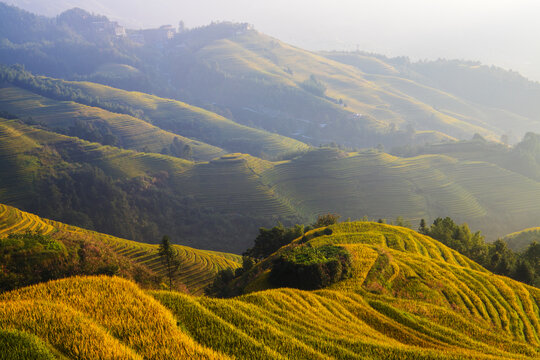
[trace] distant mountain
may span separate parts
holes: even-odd
[[[82,10],[70,10],[54,19],[41,18],[4,5],[0,17],[20,18],[16,33],[7,29],[0,31],[0,36],[8,39],[0,47],[3,61],[7,63],[21,63],[34,72],[69,79],[86,80],[181,100],[216,112],[245,125],[264,129],[314,145],[334,143],[349,147],[373,147],[379,144],[388,147],[471,138],[475,133],[496,141],[503,135],[511,142],[516,142],[528,131],[540,131],[539,110],[536,100],[540,91],[540,85],[529,81],[515,73],[464,61],[445,61],[412,63],[405,58],[390,59],[377,55],[358,53],[314,53],[293,47],[258,32],[246,24],[218,23],[195,29],[164,28],[151,30],[126,30],[126,36],[114,31],[115,23]],[[43,30],[43,41],[35,39],[35,26]],[[14,16],[18,10],[23,16]]]

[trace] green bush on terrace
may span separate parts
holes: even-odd
[[[294,248],[282,254],[279,258],[275,260],[270,276],[270,282],[277,286],[292,287],[307,290],[319,289],[330,285],[340,280],[350,276],[350,254],[343,248],[332,245],[326,245],[316,248],[309,245],[303,245]]]

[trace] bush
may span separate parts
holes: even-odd
[[[270,276],[270,281],[274,286],[291,287],[307,290],[321,289],[350,276],[350,266],[351,268],[350,254],[343,248],[331,245],[326,245],[316,248],[307,245],[303,245],[292,249],[281,255],[278,259],[274,261]]]

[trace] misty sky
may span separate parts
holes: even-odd
[[[540,45],[538,39],[540,32],[540,0],[379,0],[325,0],[153,0],[6,0],[28,10],[51,16],[75,6],[106,15],[130,27],[152,27],[167,23],[175,25],[182,19],[188,27],[204,25],[214,20],[225,20],[251,23],[258,30],[292,44],[311,50],[355,50],[357,46],[361,50],[393,56],[405,55],[415,59],[435,59],[440,58],[477,60],[515,70],[532,79],[540,81]]]

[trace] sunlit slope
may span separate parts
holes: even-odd
[[[146,122],[128,115],[113,113],[100,108],[82,105],[72,101],[61,101],[53,100],[13,86],[4,85],[0,87],[0,109],[18,117],[24,120],[31,119],[32,122],[42,124],[55,131],[67,132],[76,128],[79,121],[93,127],[104,127],[114,136],[118,139],[118,146],[125,148],[149,152],[160,153],[165,147],[169,147],[176,137],[181,146],[189,145],[192,152],[191,157],[196,160],[208,160],[221,155],[225,152],[216,147],[186,138],[180,135],[165,131]]]
[[[87,278],[71,278],[30,287],[0,295],[0,326],[26,332],[37,336],[49,345],[69,358],[90,359],[178,359],[182,358],[199,359],[224,359],[228,358],[198,344],[187,334],[179,328],[170,312],[132,283],[118,278],[89,277]]]
[[[399,72],[393,66],[375,58],[368,67],[363,69],[291,46],[255,31],[246,31],[242,34],[214,40],[193,48],[191,55],[201,62],[211,59],[220,65],[211,71],[226,75],[224,79],[215,80],[214,86],[205,93],[208,100],[231,107],[235,116],[258,119],[263,127],[272,128],[274,122],[289,122],[290,135],[303,136],[321,141],[340,141],[337,137],[356,144],[369,143],[370,138],[362,139],[362,131],[356,132],[361,128],[385,132],[394,124],[403,130],[409,125],[419,130],[436,130],[457,138],[469,138],[476,132],[495,138],[510,128],[504,123],[505,113],[496,109],[476,105],[434,88],[415,83]],[[317,96],[305,90],[302,85],[312,75],[326,85],[325,97]],[[520,121],[520,131],[533,121],[513,114],[512,119]],[[356,141],[339,132],[339,128],[346,128],[356,136]],[[189,88],[200,96],[204,96],[203,86]],[[355,132],[350,125],[355,123],[360,126]],[[282,133],[288,129],[283,125]],[[340,106],[344,102],[348,107]],[[268,92],[274,97],[267,97]]]
[[[0,204],[0,237],[5,236],[11,233],[38,232],[55,237],[90,238],[97,244],[102,243],[107,245],[119,255],[126,257],[148,268],[158,275],[166,276],[166,270],[161,258],[158,253],[158,245],[140,243],[64,224],[59,222],[41,218],[33,214],[21,211],[11,206]],[[242,257],[233,254],[202,250],[179,245],[172,245],[181,263],[174,280],[185,285],[191,294],[202,294],[205,287],[211,283],[218,271],[230,268],[234,269],[238,267]]]
[[[55,227],[51,225],[49,221],[41,219],[41,218],[33,214],[21,211],[13,207],[2,204],[0,204],[0,236],[11,233],[27,232],[28,231],[41,233],[46,235],[55,231]]]
[[[520,229],[535,224],[536,216],[540,211],[540,184],[522,175],[509,171],[491,163],[476,161],[458,160],[446,155],[426,155],[410,158],[401,158],[378,152],[365,152],[349,154],[329,149],[321,149],[285,163],[278,164],[264,173],[264,179],[280,197],[288,199],[290,205],[306,216],[331,212],[339,213],[344,218],[357,219],[365,215],[372,219],[384,218],[392,219],[398,216],[403,216],[416,222],[422,218],[431,221],[440,216],[449,216],[481,229],[488,235],[493,236],[504,234],[504,228]]]
[[[88,82],[67,82],[70,86],[80,89],[93,96],[129,106],[140,111],[156,125],[163,129],[211,144],[232,152],[238,152],[249,153],[255,156],[260,156],[264,154],[268,156],[281,156],[291,153],[307,150],[308,146],[302,142],[286,137],[241,125],[224,117],[203,109],[178,101],[158,97],[138,92],[130,92]]]
[[[335,244],[346,248],[352,253],[353,277],[335,284],[329,289],[310,292],[291,289],[265,290],[226,300],[199,298],[165,292],[156,292],[152,294],[170,309],[176,317],[201,344],[240,358],[284,358],[307,359],[343,358],[360,359],[466,359],[537,358],[539,346],[538,335],[540,331],[538,303],[540,299],[540,291],[507,278],[493,275],[475,263],[438,242],[408,229],[375,223],[355,222],[331,226],[332,234],[316,237],[308,241],[308,245],[316,247],[325,244]],[[258,266],[264,267],[272,261],[271,257]],[[265,280],[254,278],[254,283],[264,284]],[[263,271],[259,276],[263,278],[268,274]]]
[[[502,240],[506,242],[510,248],[516,251],[521,251],[525,249],[530,243],[535,242],[540,242],[540,227],[533,227],[509,234],[503,237]]]

